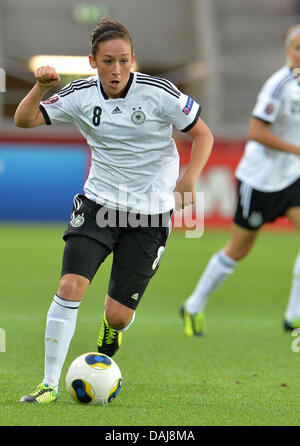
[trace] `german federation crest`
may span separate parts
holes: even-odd
[[[82,226],[85,220],[84,216],[85,215],[81,214],[77,216],[70,221],[70,224],[71,226],[76,228]]]
[[[137,110],[133,112],[131,116],[132,122],[137,125],[140,125],[144,123],[145,121],[145,114],[141,110]]]
[[[262,224],[263,220],[262,214],[259,212],[253,211],[249,217],[248,220],[249,225],[254,228],[259,226]]]

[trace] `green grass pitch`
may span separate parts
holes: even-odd
[[[299,367],[300,353],[292,352],[291,345],[295,338],[282,330],[282,322],[291,284],[293,263],[298,252],[298,235],[293,232],[263,232],[250,255],[237,267],[233,276],[211,297],[206,314],[206,337],[189,340],[184,336],[179,311],[180,303],[192,290],[211,255],[222,247],[228,239],[228,232],[207,230],[201,239],[186,239],[183,232],[172,232],[160,269],[150,284],[138,309],[135,322],[124,336],[122,347],[115,357],[123,376],[123,385],[119,396],[107,407],[81,406],[72,401],[66,390],[64,381],[67,368],[74,358],[85,352],[95,351],[111,262],[109,258],[98,272],[84,299],[79,311],[77,326],[62,373],[59,398],[56,403],[44,406],[19,403],[19,398],[32,390],[42,380],[44,359],[44,335],[46,314],[58,284],[64,243],[61,238],[64,225],[0,225],[0,327],[6,331],[6,352],[0,352],[0,426],[7,426],[259,426],[300,425],[299,395],[300,391]]]

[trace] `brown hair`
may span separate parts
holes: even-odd
[[[113,20],[107,16],[103,17],[97,26],[93,31],[91,35],[91,47],[93,56],[95,57],[98,49],[98,44],[105,41],[113,39],[122,39],[126,40],[130,43],[131,47],[131,51],[133,51],[132,39],[126,26],[119,22]]]

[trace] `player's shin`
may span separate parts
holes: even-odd
[[[43,382],[57,390],[62,368],[69,348],[70,342],[73,336],[75,330],[78,311],[80,302],[76,301],[69,301],[61,298],[56,294],[48,312],[45,336],[45,363],[44,378]]]

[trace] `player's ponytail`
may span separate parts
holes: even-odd
[[[91,35],[91,47],[93,56],[95,57],[97,52],[98,46],[99,43],[107,41],[113,39],[122,39],[126,40],[130,43],[132,52],[133,50],[132,40],[128,30],[126,26],[119,22],[113,20],[109,16],[103,17],[97,26],[93,31]]]

